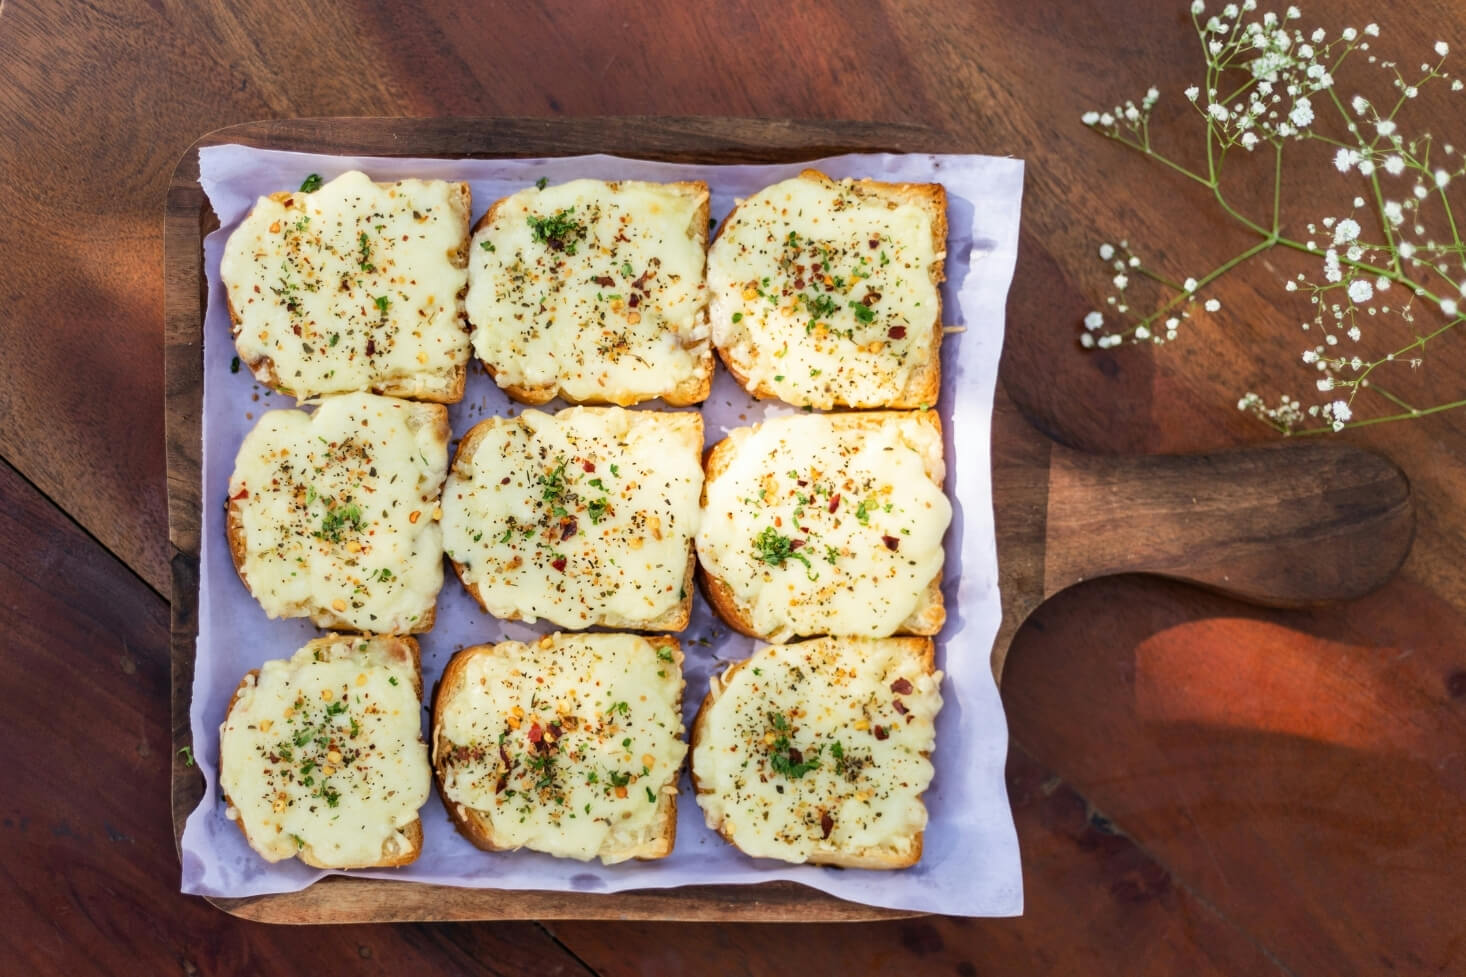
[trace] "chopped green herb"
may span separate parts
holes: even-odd
[[[323,184],[323,179],[319,173],[311,173],[305,178],[300,186],[300,192],[311,193],[319,189]]]
[[[340,333],[333,333],[330,337],[328,344],[331,347],[335,347],[338,343],[340,339]]]
[[[657,657],[663,661],[670,662],[674,660],[674,656],[670,648],[663,646],[657,649]]]
[[[603,498],[590,501],[587,506],[587,510],[593,524],[598,524],[605,516],[609,507],[608,499]]]
[[[629,261],[624,261],[621,267],[621,272],[624,277],[630,278],[633,274],[633,268]]]
[[[176,752],[183,757],[186,767],[193,767],[195,764],[191,746],[185,746]]]
[[[859,322],[867,324],[874,321],[875,315],[873,309],[861,302],[850,302],[850,307],[854,313],[855,317]]]
[[[731,318],[733,322],[737,323],[741,321],[743,317],[743,312],[734,312]]]
[[[479,243],[482,249],[487,252],[494,252],[496,249],[495,244],[491,241],[486,240]]]
[[[584,237],[587,229],[571,217],[575,207],[570,207],[558,212],[552,217],[545,218],[528,215],[526,220],[532,230],[534,241],[547,244],[552,250],[564,250],[567,255],[575,255],[578,244],[571,237]]]
[[[363,231],[359,235],[359,266],[362,271],[375,271],[375,266],[371,263],[372,249],[367,233]]]
[[[826,294],[822,294],[812,299],[805,295],[799,296],[803,300],[811,315],[818,319],[832,317],[838,309],[836,302]]]
[[[384,295],[375,298],[374,303],[381,314],[385,317],[390,302],[388,296]]]
[[[649,786],[645,788],[647,799],[649,803],[655,803],[656,798],[651,788]]]
[[[230,372],[236,374],[239,372],[241,364],[240,358],[236,356],[231,359]]]
[[[343,506],[338,506],[327,511],[323,518],[322,528],[315,536],[334,542],[341,542],[347,528],[358,531],[362,529],[365,521],[359,506],[353,503]]]
[[[398,685],[398,679],[394,676],[389,676],[388,680],[391,685],[396,686]]]
[[[839,554],[838,548],[827,544],[824,559],[829,565],[835,565]]]
[[[548,178],[543,176],[536,180],[535,185],[538,190],[544,190],[548,184]]]
[[[863,525],[868,525],[869,513],[866,500],[862,500],[856,508],[856,519]]]
[[[783,565],[789,558],[803,562],[808,570],[811,566],[807,557],[797,551],[792,539],[781,534],[772,527],[767,527],[754,539],[755,556],[767,564],[778,567]]]

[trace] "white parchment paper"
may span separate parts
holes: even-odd
[[[720,221],[739,198],[812,165],[833,176],[942,182],[948,193],[950,231],[943,298],[946,322],[966,328],[944,339],[941,409],[954,520],[946,539],[945,595],[949,618],[938,643],[937,663],[945,672],[923,857],[915,868],[889,872],[797,866],[745,857],[707,828],[683,772],[675,853],[662,861],[604,866],[524,852],[490,854],[474,848],[454,831],[435,791],[423,811],[425,846],[420,859],[404,868],[356,871],[348,874],[476,887],[594,892],[788,879],[872,906],[970,916],[1008,916],[1022,911],[1022,883],[1016,836],[1005,790],[1006,724],[988,658],[1000,618],[990,473],[991,407],[1004,328],[1004,306],[1016,259],[1023,162],[982,156],[848,155],[803,164],[716,166],[678,165],[601,156],[499,161],[333,157],[224,146],[201,150],[201,181],[221,224],[204,242],[209,304],[204,327],[203,526],[197,655],[191,713],[194,753],[208,787],[181,841],[183,892],[234,897],[299,890],[327,873],[290,861],[271,865],[256,855],[225,816],[217,784],[218,730],[238,679],[266,660],[287,657],[318,633],[307,620],[270,620],[241,584],[233,568],[224,533],[224,502],[237,447],[262,411],[296,404],[255,384],[247,371],[231,372],[234,352],[218,269],[224,241],[260,195],[296,187],[313,171],[328,179],[355,168],[380,181],[409,177],[468,180],[476,219],[493,202],[545,177],[553,184],[580,177],[666,181],[704,179],[712,189],[712,215]],[[500,622],[480,610],[450,571],[446,575],[435,628],[421,641],[425,688],[432,689],[449,657],[463,646],[525,636],[548,628]],[[714,671],[751,653],[753,642],[721,627],[698,595],[690,628],[680,636],[687,654],[685,710],[689,726]],[[709,441],[782,408],[753,400],[721,368],[703,412]],[[449,409],[455,439],[484,416],[509,413],[513,406],[483,371],[473,369],[463,402]]]

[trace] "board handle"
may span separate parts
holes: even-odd
[[[1403,563],[1414,536],[1414,515],[1408,479],[1394,463],[1375,453],[1336,441],[1292,441],[1217,454],[1123,457],[1090,455],[1055,446],[1051,458],[1044,577],[1045,597],[1085,579],[1129,572],[1149,573],[1190,582],[1255,603],[1273,606],[1300,606],[1360,597],[1385,583]]]

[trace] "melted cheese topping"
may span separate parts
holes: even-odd
[[[600,633],[548,636],[531,645],[510,642],[462,653],[471,655],[434,731],[434,760],[446,800],[477,812],[491,822],[494,843],[501,848],[527,848],[586,861],[599,855],[606,865],[634,856],[634,849],[660,835],[664,795],[675,797],[677,776],[686,752],[680,710],[682,656],[673,643],[656,646],[639,635]]]
[[[931,269],[945,255],[933,242],[933,215],[923,207],[861,192],[858,183],[801,177],[776,184],[739,203],[711,246],[708,257],[709,313],[714,341],[752,391],[763,388],[789,404],[816,406],[881,406],[900,400],[914,374],[930,364],[941,302]]]
[[[569,400],[629,404],[665,395],[706,380],[710,369],[706,326],[700,321],[705,302],[705,228],[699,226],[708,191],[645,182],[578,180],[566,184],[522,191],[497,203],[489,221],[476,232],[470,252],[470,284],[466,302],[476,354],[491,368],[500,387],[557,387]]]
[[[373,389],[413,396],[443,395],[468,359],[469,346],[460,299],[468,277],[461,257],[468,230],[466,191],[457,182],[409,180],[379,185],[360,172],[349,172],[310,193],[293,193],[280,200],[261,198],[226,243],[220,271],[233,311],[238,354],[260,380],[268,382],[272,364],[277,387],[303,399],[321,394]]]
[[[529,409],[517,418],[490,418],[469,434],[478,441],[469,460],[457,459],[444,489],[444,547],[492,615],[533,621],[542,616],[562,627],[578,628],[598,624],[633,627],[654,622],[683,605],[692,537],[697,527],[703,474],[699,458],[703,439],[700,416],[692,413],[629,411],[618,408],[573,408],[551,415]]]
[[[692,759],[700,803],[709,826],[726,834],[745,854],[801,862],[822,854],[875,854],[908,859],[928,818],[921,797],[934,773],[927,756],[935,746],[934,720],[941,706],[941,672],[927,674],[921,661],[906,652],[912,642],[900,640],[818,639],[794,645],[765,647],[714,685]]]
[[[308,847],[313,862],[333,868],[373,865],[411,850],[411,841],[404,832],[428,798],[430,775],[426,746],[423,742],[414,667],[397,640],[334,636],[310,642],[290,659],[264,662],[258,676],[247,681],[221,727],[220,784],[253,846],[271,863],[294,856]]]
[[[266,412],[240,446],[228,493],[244,531],[246,555],[241,570],[250,590],[271,618],[310,616],[318,625],[382,633],[409,633],[433,608],[443,580],[439,496],[447,468],[446,424],[442,408],[367,394],[348,394],[324,400],[312,415],[295,409]]]
[[[951,520],[951,506],[937,483],[942,471],[941,434],[917,415],[896,412],[870,415],[802,415],[770,420],[756,427],[735,429],[728,436],[734,448],[723,471],[710,479],[696,545],[698,557],[707,572],[725,582],[746,611],[753,630],[773,640],[808,634],[888,636],[928,603],[928,590],[943,565],[942,537]],[[884,419],[878,426],[855,427],[857,420]]]

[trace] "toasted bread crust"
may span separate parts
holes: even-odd
[[[852,183],[859,196],[915,205],[928,211],[932,218],[933,246],[939,256],[928,271],[933,285],[938,286],[945,281],[945,249],[948,230],[946,190],[941,183],[890,183],[858,178]],[[874,402],[848,403],[837,400],[833,406],[867,409],[910,409],[935,406],[940,393],[940,348],[944,332],[941,309],[941,296],[938,288],[929,360],[912,373],[904,389],[888,398]],[[780,400],[773,389],[762,383],[750,387],[749,377],[737,364],[730,347],[715,345],[719,359],[742,387],[757,399]],[[811,168],[801,171],[799,177],[826,184],[839,183],[822,172]],[[716,242],[738,213],[739,205],[735,205],[719,226],[709,245]]]
[[[315,868],[332,869],[395,867],[409,864],[419,858],[423,845],[422,821],[420,816],[401,830],[410,843],[405,851],[388,853],[384,842],[381,860],[359,865],[336,865],[324,863],[317,858],[312,847],[308,845],[302,847],[296,856],[300,861]],[[421,702],[423,693],[420,649],[416,639],[404,636],[393,636],[387,639],[397,642],[397,650],[406,652],[413,665],[413,684],[417,697]],[[242,694],[259,677],[260,669],[253,669],[243,677],[233,693],[226,709],[226,722]],[[263,854],[263,849],[251,838],[242,818],[230,818],[244,836],[250,847]],[[358,635],[329,635],[309,643],[328,645],[343,637],[352,642],[359,639]],[[221,786],[220,792],[227,810],[238,810]]]
[[[247,539],[243,522],[242,500],[231,498],[226,501],[226,536],[233,564],[243,586],[254,596],[245,568],[248,554]],[[352,623],[336,614],[328,607],[318,607],[292,617],[309,617],[317,627],[330,631],[355,632],[356,628]],[[418,409],[430,415],[436,438],[447,443],[451,433],[447,409],[440,404],[423,402],[416,405]],[[429,632],[435,624],[437,599],[422,615],[406,634],[417,634]]]
[[[818,852],[808,857],[807,864],[886,870],[906,868],[919,862],[923,851],[924,831],[918,831],[908,854],[889,849],[870,849],[848,852]],[[715,793],[700,780],[694,760],[698,746],[707,734],[708,713],[721,695],[727,680],[754,661],[758,654],[757,649],[753,655],[728,667],[721,676],[715,675],[693,721],[689,749],[689,774],[696,795]],[[875,640],[900,642],[905,650],[921,661],[924,672],[929,675],[935,673],[934,644],[929,637],[902,637]],[[725,824],[712,825],[709,821],[710,826],[728,843],[742,850]],[[930,752],[923,752],[923,756],[930,760]],[[828,638],[812,640],[849,640]]]
[[[467,366],[466,360],[445,371],[426,371],[405,377],[388,378],[367,388],[370,392],[382,395],[445,404],[457,403],[462,400],[466,386]],[[251,360],[239,349],[240,361],[260,384],[285,395],[298,396],[280,377],[271,357],[265,355]],[[450,202],[456,215],[466,227],[471,217],[471,192],[467,182],[451,181]],[[229,291],[225,288],[224,293],[231,326],[231,337],[237,341],[244,321],[234,307]],[[467,268],[469,240],[471,232],[467,232],[451,256],[454,267],[460,269]],[[455,297],[456,316],[462,332],[469,333],[464,301],[467,289],[466,283]],[[269,199],[280,202],[299,196],[299,192],[281,191],[269,195]],[[333,391],[333,393],[345,393],[353,391]]]
[[[442,733],[444,709],[464,683],[467,667],[474,656],[493,655],[497,648],[493,645],[479,645],[466,648],[456,653],[445,668],[433,696],[430,747],[435,780],[444,807],[458,832],[481,850],[493,852],[515,850],[516,846],[501,842],[496,835],[491,819],[486,813],[452,801],[448,796],[445,767],[439,758],[454,746]],[[675,846],[677,814],[677,793],[671,791],[660,793],[652,830],[648,838],[638,845],[619,853],[600,853],[616,855],[616,859],[658,860],[670,854]],[[663,635],[643,635],[644,639],[655,648],[671,650],[680,673],[684,660],[678,639]],[[680,776],[680,768],[671,781],[675,785]],[[677,709],[680,715],[681,698],[679,694]]]
[[[710,395],[714,371],[714,354],[709,339],[700,360],[702,377],[685,380],[672,390],[655,397],[633,396],[577,399],[562,390],[559,383],[531,386],[500,382],[497,369],[491,364],[481,360],[487,372],[512,400],[532,406],[542,406],[559,396],[571,405],[612,405],[624,407],[654,399],[662,399],[668,406],[678,407],[699,404]],[[701,181],[677,181],[659,185],[691,194],[702,194],[702,203],[695,215],[693,226],[705,253],[708,246],[708,227],[710,215],[710,194],[708,185]],[[508,197],[493,202],[471,229],[470,237],[492,222]],[[693,318],[705,313],[705,307],[696,311]]]
[[[580,627],[597,626],[625,630],[662,632],[666,631],[679,632],[685,629],[690,621],[695,572],[697,564],[694,546],[689,539],[687,564],[682,583],[683,599],[659,617],[650,620],[625,618],[615,614],[604,614]],[[460,464],[470,465],[480,444],[496,423],[507,419],[495,417],[480,421],[463,436],[450,466],[450,470],[457,470]],[[489,609],[477,583],[468,582],[465,566],[450,556],[449,560],[461,584],[485,612],[493,614],[501,620],[524,620],[523,615],[515,612],[503,616]]]
[[[749,605],[740,601],[726,581],[715,576],[699,563],[697,573],[700,586],[705,598],[723,622],[740,634],[767,641],[770,636],[753,630]],[[945,622],[944,599],[941,588],[943,575],[940,571],[929,584],[922,602],[897,631],[897,635],[930,636],[940,632]],[[873,430],[893,419],[915,419],[932,427],[940,441],[942,424],[936,411],[915,412],[877,411],[826,415],[839,430]],[[705,455],[704,466],[705,477],[701,503],[706,508],[708,485],[730,465],[735,448],[730,438],[725,438],[714,445]],[[937,487],[943,487],[946,467],[928,465],[927,472]]]

